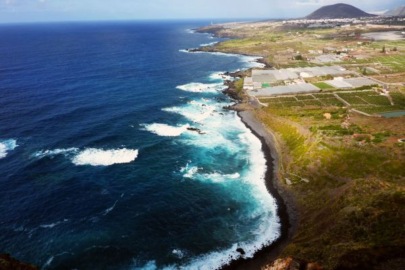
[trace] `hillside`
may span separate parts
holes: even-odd
[[[405,138],[404,117],[389,118],[370,116],[358,113],[355,109],[367,110],[369,114],[385,111],[405,110],[405,44],[401,41],[371,41],[360,45],[356,36],[346,35],[356,31],[360,25],[365,32],[388,31],[405,31],[404,26],[361,24],[354,24],[345,28],[317,29],[300,29],[300,32],[292,33],[285,22],[259,22],[241,24],[231,27],[224,25],[219,34],[237,37],[214,45],[206,50],[262,56],[262,61],[278,69],[314,66],[310,59],[323,54],[323,47],[347,48],[349,57],[341,61],[339,65],[355,73],[362,73],[387,85],[392,102],[381,94],[381,86],[371,86],[366,89],[352,90],[334,89],[318,82],[327,78],[305,79],[310,83],[314,83],[324,90],[320,93],[267,97],[260,98],[261,108],[255,107],[250,110],[274,136],[279,168],[277,178],[282,186],[293,195],[298,213],[297,230],[292,230],[294,235],[285,247],[281,246],[277,261],[273,263],[271,252],[256,256],[251,267],[228,268],[234,270],[259,269],[254,263],[261,264],[265,255],[269,264],[261,269],[294,269],[320,269],[317,265],[330,270],[380,269],[402,270],[405,260],[404,223],[403,206],[405,202],[404,171],[405,145],[400,138]],[[243,81],[237,81],[235,88],[243,93]],[[298,50],[304,58],[298,60],[291,56]],[[366,74],[368,66],[377,70],[375,74]],[[292,267],[276,268],[283,262]],[[246,96],[247,104],[256,105]],[[290,22],[291,27],[297,26]]]
[[[401,6],[397,8],[392,10],[387,11],[384,15],[385,16],[390,16],[405,17],[405,6]]]
[[[305,18],[310,19],[327,19],[348,18],[371,17],[376,15],[369,14],[353,6],[346,4],[336,4],[332,5],[326,6],[320,8],[312,13]]]

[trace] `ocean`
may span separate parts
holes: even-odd
[[[279,237],[280,226],[275,199],[268,193],[264,180],[266,163],[261,143],[241,121],[235,112],[223,108],[235,102],[222,93],[224,79],[231,79],[222,73],[260,65],[252,57],[215,53],[190,53],[185,50],[222,40],[211,35],[195,33],[192,29],[210,22],[156,22],[59,23],[0,25],[0,253],[9,253],[17,259],[34,264],[44,269],[215,269],[242,256],[238,249],[243,248],[246,259]]]

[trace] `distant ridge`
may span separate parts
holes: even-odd
[[[401,17],[405,17],[405,6],[401,6],[392,10],[387,11],[384,15],[385,16],[392,16]]]
[[[317,10],[306,17],[306,19],[328,19],[349,18],[353,18],[368,17],[377,16],[365,12],[351,5],[339,3],[339,4],[330,5],[322,7]]]

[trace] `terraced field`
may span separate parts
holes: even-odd
[[[375,114],[394,111],[405,110],[405,94],[400,91],[391,91],[390,95],[392,102],[390,101],[389,97],[380,94],[372,90],[367,90],[365,91],[352,91],[338,92],[336,93],[337,97],[332,93],[307,94],[283,97],[278,97],[264,98],[260,99],[261,102],[271,107],[287,108],[296,107],[314,107],[321,108],[334,106],[337,107],[348,107],[338,98],[340,98],[350,104],[350,108],[370,114]]]

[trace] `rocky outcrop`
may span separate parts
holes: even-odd
[[[323,268],[316,263],[310,263],[300,260],[295,259],[291,257],[287,257],[289,258],[278,259],[275,261],[270,265],[263,267],[262,270],[322,270]]]
[[[13,258],[8,254],[0,254],[0,270],[39,270],[39,268],[33,265],[24,263],[17,260]]]

